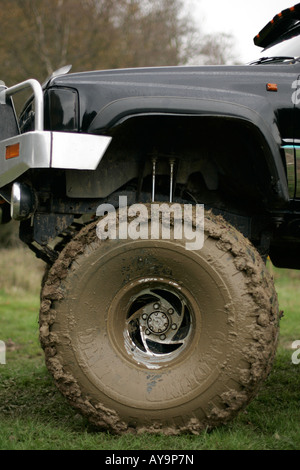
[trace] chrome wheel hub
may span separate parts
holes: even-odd
[[[151,313],[147,319],[147,324],[150,331],[154,334],[159,334],[163,333],[168,330],[169,324],[169,320],[167,316],[161,311],[157,311],[152,313]]]
[[[130,338],[131,350],[139,353],[139,357],[146,359],[154,356],[172,358],[172,355],[177,355],[179,351],[185,347],[190,337],[192,320],[191,311],[187,301],[178,289],[177,290],[165,285],[161,286],[155,286],[144,289],[132,299],[131,305],[127,314],[126,327],[126,336]]]

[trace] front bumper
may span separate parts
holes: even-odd
[[[29,169],[38,169],[49,168],[64,169],[95,170],[100,162],[111,140],[111,137],[76,133],[69,133],[45,131],[34,131],[18,135],[0,142],[0,188],[14,181]],[[14,148],[14,152],[9,151]]]

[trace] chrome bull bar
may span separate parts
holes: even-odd
[[[37,80],[33,79],[29,79],[13,86],[8,88],[3,89],[0,93],[0,105],[6,104],[6,99],[11,96],[15,94],[28,88],[30,88],[33,90],[35,107],[35,131],[44,131],[44,107],[43,92],[42,88],[40,84]]]

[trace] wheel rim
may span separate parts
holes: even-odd
[[[149,357],[170,355],[178,349],[184,348],[188,341],[191,330],[191,314],[186,301],[182,295],[179,296],[175,290],[168,289],[164,286],[153,286],[142,291],[133,302],[127,315],[126,327],[127,333],[135,347],[142,351]]]
[[[113,302],[108,320],[108,327],[111,319],[110,333],[112,341],[119,352],[137,365],[149,368],[158,368],[164,364],[177,360],[193,341],[195,318],[195,304],[193,307],[193,300],[187,291],[172,281],[165,279],[136,280],[121,290]]]

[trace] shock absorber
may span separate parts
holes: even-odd
[[[173,196],[174,176],[174,171],[175,161],[174,157],[169,159],[170,169],[170,176],[169,197],[169,201],[171,204],[173,200]],[[153,203],[155,200],[155,193],[156,177],[157,161],[157,157],[152,157],[152,194],[151,199]]]
[[[155,187],[156,171],[156,167],[157,159],[158,158],[154,157],[152,159],[152,197],[151,199],[153,203],[155,199]]]
[[[170,167],[170,187],[169,202],[172,203],[173,197],[173,190],[174,172],[174,168],[175,160],[172,158],[169,159]]]

